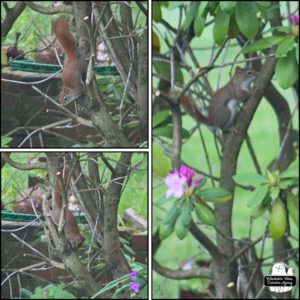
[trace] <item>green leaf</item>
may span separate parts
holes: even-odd
[[[287,225],[287,220],[286,211],[283,202],[278,198],[275,202],[272,207],[270,218],[270,222],[269,227],[271,235],[275,240],[279,240],[283,235],[285,232]]]
[[[177,198],[176,198],[173,196],[172,196],[168,198],[167,198],[164,196],[161,197],[157,200],[155,204],[158,206],[161,206],[169,202],[177,200]]]
[[[161,6],[160,5],[158,1],[153,1],[152,5],[153,17],[153,21],[156,22],[160,22],[162,18]]]
[[[154,129],[153,130],[153,135],[156,136],[161,136],[172,139],[173,137],[173,126],[171,125],[167,125],[165,126],[158,127]],[[182,137],[186,139],[187,137],[188,139],[190,135],[189,133],[186,129],[182,128]]]
[[[280,188],[277,186],[273,186],[275,187],[271,187],[270,190],[270,196],[273,201],[275,201],[278,197],[280,192]]]
[[[289,165],[288,169],[287,169],[280,174],[280,178],[298,178],[299,176],[299,162],[300,161],[296,160]]]
[[[239,184],[241,185],[250,186],[259,186],[262,184],[268,183],[268,181],[264,176],[257,174],[253,173],[241,173],[233,176],[234,181]]]
[[[199,16],[200,15],[204,15],[204,13],[206,9],[209,2],[210,1],[201,1],[200,4],[198,11]]]
[[[163,240],[170,236],[173,233],[174,229],[174,224],[162,224],[159,229],[159,232],[160,240]]]
[[[295,37],[293,36],[288,36],[286,39],[279,44],[277,49],[275,55],[277,58],[284,57],[286,57],[289,51],[290,51],[294,48],[295,44]]]
[[[3,137],[2,135],[1,140],[1,146],[2,148],[6,148],[10,146],[8,145],[13,139],[14,138],[7,136],[9,137]]]
[[[192,215],[191,215],[193,208],[193,204],[190,199],[186,199],[183,205],[182,212],[180,217],[182,218],[182,222],[185,226],[189,226],[191,222],[192,218]]]
[[[168,7],[169,5],[169,1],[158,1],[162,7]]]
[[[167,119],[170,113],[170,110],[164,110],[162,111],[157,112],[159,113],[154,114],[152,124],[153,128],[154,128],[160,124]]]
[[[195,205],[195,210],[196,214],[200,221],[202,221],[204,224],[212,226],[215,225],[216,220],[215,219],[214,211],[210,208],[210,206],[200,203],[199,203]]]
[[[140,121],[139,120],[136,120],[129,122],[122,125],[122,128],[136,128],[140,125]]]
[[[264,200],[267,195],[269,188],[267,185],[262,185],[254,190],[251,194],[251,195],[248,200],[248,206],[251,207],[257,206],[259,204]]]
[[[256,1],[257,5],[261,6],[262,7],[266,8],[270,7],[271,3],[270,1]]]
[[[195,16],[194,26],[194,30],[197,37],[200,37],[203,31],[205,24],[206,19],[202,15],[198,13],[196,17]]]
[[[298,228],[299,228],[299,201],[297,196],[290,192],[289,191],[287,198],[287,207],[290,215],[293,221]]]
[[[171,169],[171,166],[169,158],[166,156],[162,148],[157,143],[153,143],[153,171],[155,175],[162,177],[166,177]]]
[[[286,57],[280,58],[278,60],[276,64],[275,71],[275,75],[279,85],[284,89],[286,89],[290,87],[295,83],[298,78],[298,64],[296,58],[295,50],[291,51],[289,51]]]
[[[237,24],[242,34],[244,34],[248,39],[252,39],[256,36],[259,26],[259,24],[258,19],[256,15],[257,11],[257,6],[255,2],[247,1],[241,1],[243,2],[238,1],[235,7],[235,13]]]
[[[239,32],[239,31],[238,27],[236,23],[236,19],[233,13],[230,17],[229,27],[228,32],[228,37],[230,38],[234,38],[238,36]]]
[[[179,5],[180,6],[184,4],[180,1],[176,2],[178,1],[171,1],[168,8],[170,10],[178,9]]]
[[[226,11],[224,11],[220,10],[217,14],[215,18],[215,22],[213,30],[213,34],[214,40],[218,45],[222,45],[225,42],[229,26],[230,16]]]
[[[295,184],[295,183],[297,180],[297,178],[282,178],[281,181],[280,179],[279,188],[284,190],[287,189],[294,184]]]
[[[268,207],[269,206],[265,205],[260,204],[252,210],[250,215],[252,216],[250,217],[257,218],[261,216],[267,211]]]
[[[241,54],[245,54],[247,53],[259,51],[264,49],[272,47],[274,45],[279,43],[285,39],[285,36],[270,36],[272,37],[267,37],[257,41],[252,44],[247,46],[242,49]]]
[[[227,11],[228,12],[232,12],[232,11],[235,6],[237,1],[220,1],[220,6],[221,10]]]
[[[184,21],[183,26],[183,30],[187,30],[187,29],[191,24],[195,17],[198,11],[199,5],[200,3],[197,1],[193,1],[189,6],[189,8]]]
[[[181,214],[178,218],[175,225],[175,232],[178,238],[181,240],[185,238],[189,231],[189,226],[186,226],[182,217],[182,212]]]
[[[196,196],[200,198],[205,201],[214,202],[223,202],[228,201],[232,199],[230,192],[223,188],[205,188],[207,189],[198,190],[195,192]]]
[[[290,27],[288,26],[275,26],[269,29],[273,32],[277,31],[278,32],[282,32],[288,34],[290,34]]]
[[[169,224],[174,225],[181,211],[178,205],[178,202],[176,202],[170,207],[166,214],[164,218],[163,224]]]
[[[170,80],[171,78],[170,62],[161,61],[157,62],[156,60],[154,63],[154,67],[160,77],[167,79],[165,80]],[[179,66],[175,66],[175,82],[179,84],[183,84],[183,75],[180,67]]]

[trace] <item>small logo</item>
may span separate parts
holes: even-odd
[[[290,291],[296,284],[296,278],[297,277],[293,276],[293,272],[292,268],[289,268],[285,263],[281,262],[277,263],[275,263],[272,268],[272,274],[269,276],[265,276],[264,279],[264,285],[268,287],[269,287],[270,291],[272,292],[279,293],[284,293]]]

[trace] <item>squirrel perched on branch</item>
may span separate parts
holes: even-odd
[[[54,32],[61,46],[66,54],[62,75],[62,79],[63,83],[62,90],[60,96],[59,101],[61,105],[66,105],[82,96],[85,92],[84,79],[86,71],[86,64],[83,58],[78,58],[77,48],[75,40],[69,28],[69,21],[66,17],[61,17],[55,21],[54,26]]]
[[[206,117],[196,106],[190,96],[187,92],[183,95],[180,101],[186,112],[193,117],[196,121],[212,127],[221,129],[223,131],[230,131],[230,127],[233,125],[239,103],[243,102],[246,98],[255,93],[255,91],[250,89],[250,85],[256,78],[258,73],[255,69],[249,68],[244,68],[236,67],[234,74],[228,83],[215,92],[215,94],[211,97],[208,114]],[[161,89],[157,93],[158,99],[162,91],[168,97],[170,93],[170,83],[165,79]]]
[[[79,230],[75,216],[70,212],[67,206],[63,208],[62,194],[62,189],[61,184],[64,184],[63,188],[66,189],[69,183],[70,176],[69,173],[69,167],[65,165],[63,172],[59,172],[55,181],[55,201],[56,207],[52,210],[51,215],[53,222],[57,225],[59,225],[62,212],[62,209],[64,209],[65,217],[64,231],[66,238],[69,242],[72,249],[78,248],[85,239],[81,234]],[[62,178],[61,183],[58,177]]]
[[[212,96],[209,107],[208,116],[203,115],[199,109],[195,105],[190,97],[186,94],[182,97],[181,102],[186,111],[199,122],[206,124],[213,127],[222,129],[224,131],[228,130],[231,125],[233,124],[237,111],[238,104],[254,93],[250,88],[251,83],[256,79],[258,71],[250,68],[244,68],[236,67],[234,74],[228,83],[221,88]]]

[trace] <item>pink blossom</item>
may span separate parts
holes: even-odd
[[[130,285],[129,285],[131,290],[135,293],[138,293],[140,290],[140,282],[133,282],[135,283],[130,283]]]
[[[187,185],[190,186],[191,186],[194,175],[195,177],[195,173],[194,169],[190,168],[185,165],[184,165],[182,166],[181,166],[180,170],[180,174],[181,176],[186,178]]]
[[[186,178],[185,177],[181,177],[177,170],[176,170],[172,173],[168,174],[166,178],[165,179],[165,184],[166,184],[168,188],[166,194],[166,198],[168,198],[173,195],[175,196],[173,197],[179,198],[183,196],[184,192],[184,186],[186,182]]]
[[[201,183],[204,177],[203,176],[199,176],[195,181],[194,184],[193,184],[193,180],[195,175],[195,173],[194,169],[190,168],[185,165],[183,165],[180,169],[180,174],[181,176],[186,178],[186,180],[188,187],[192,187],[190,186],[196,187]]]
[[[197,187],[202,181],[204,176],[200,176],[193,182],[195,176],[195,172],[194,169],[190,168],[185,165],[181,166],[179,173],[176,169],[171,173],[169,173],[165,179],[165,182],[168,188],[166,194],[166,198],[168,198],[173,195],[177,198],[178,198],[182,197],[185,193],[190,194],[196,186]]]
[[[133,280],[137,279],[137,272],[136,271],[132,271],[134,272],[130,273],[130,278]]]
[[[294,14],[296,15],[291,15],[289,16],[289,20],[291,24],[291,25],[295,26],[299,25],[299,14]]]

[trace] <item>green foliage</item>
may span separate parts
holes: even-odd
[[[30,299],[78,299],[73,294],[63,289],[65,288],[64,284],[60,284],[58,285],[49,285],[43,288],[39,287],[36,288],[34,292],[30,297]]]
[[[40,47],[41,36],[47,36],[51,35],[51,24],[53,16],[49,15],[45,15],[34,11],[27,6],[14,24],[12,28],[9,32],[5,39],[5,44],[13,44],[15,40],[15,36],[16,32],[21,32],[21,38],[18,44],[18,48],[25,51],[30,49],[34,49]],[[46,1],[42,2],[39,2],[39,5],[46,7],[53,3],[50,1]],[[27,57],[33,60],[34,52],[26,54],[26,58]],[[37,29],[28,30],[30,24],[35,24]],[[6,16],[6,11],[1,6],[3,18]],[[16,2],[11,2],[10,7],[14,6]],[[30,48],[27,47],[30,46]]]
[[[237,1],[235,8],[235,15],[237,23],[238,26],[242,34],[246,36],[248,39],[252,39],[256,36],[259,26],[259,22],[257,16],[258,8],[255,2],[247,1],[242,1],[244,2]]]
[[[180,213],[179,201],[178,199],[174,201],[173,204],[169,209],[165,215],[164,219],[163,224],[168,225],[166,224],[174,225]]]
[[[228,201],[232,199],[232,195],[229,192],[229,191],[223,188],[206,188],[204,189],[197,189],[195,193],[195,195],[198,199],[199,198],[204,201],[213,202],[224,202]]]
[[[287,208],[290,216],[293,221],[298,228],[299,228],[299,202],[298,197],[294,194],[290,192],[289,191],[287,198]]]
[[[163,240],[170,236],[173,232],[174,230],[175,224],[162,224],[159,228],[159,232],[160,240]]]
[[[224,11],[220,10],[217,14],[215,18],[215,22],[213,30],[213,36],[215,41],[218,45],[222,45],[225,42],[229,26],[230,16],[226,11]]]
[[[173,138],[173,126],[171,125],[166,125],[164,126],[158,127],[153,129],[153,134],[154,136],[158,136],[165,137],[171,139]],[[190,135],[188,131],[186,129],[182,128],[182,138],[186,139],[190,137]]]
[[[206,20],[206,14],[201,10],[201,6],[205,5],[206,8],[207,1],[201,1],[200,6],[198,10],[197,14],[195,18],[194,25],[194,29],[196,36],[200,37],[204,29]]]
[[[262,185],[258,187],[251,193],[251,194],[247,201],[248,202],[248,206],[251,208],[263,202],[263,201],[267,196],[269,191],[269,187],[266,185]]]
[[[286,37],[284,36],[273,36],[269,37],[266,37],[255,42],[249,45],[248,45],[242,49],[241,54],[245,54],[253,52],[255,52],[269,48],[275,45],[280,43],[286,39]]]
[[[188,30],[186,29],[190,26],[197,14],[197,13],[200,3],[199,1],[192,1],[190,4],[184,20],[183,25],[183,30]]]
[[[169,61],[158,61],[160,62],[154,61],[154,68],[156,71],[162,78],[171,79],[171,74],[170,65]],[[183,76],[182,71],[176,64],[174,70],[175,77],[175,81],[180,84],[183,84]]]
[[[276,49],[275,55],[277,58],[286,57],[287,57],[288,53],[294,48],[295,48],[295,37],[293,36],[287,36],[278,46],[277,51]]]
[[[239,173],[241,174],[237,174],[232,178],[236,181],[235,182],[241,185],[248,186],[252,186],[257,187],[261,185],[261,184],[265,184],[269,182],[268,181],[265,176],[253,173]]]
[[[175,228],[175,232],[177,236],[180,240],[184,239],[187,235],[188,234],[190,225],[192,218],[191,214],[193,209],[193,205],[190,199],[184,199],[180,215],[179,216],[176,221]]]
[[[164,111],[159,111],[159,112],[153,115],[152,126],[154,128],[163,123],[164,124],[166,123],[163,121],[167,121],[167,119],[170,119],[170,114],[170,110],[162,110]],[[168,120],[170,121],[172,120]],[[171,122],[167,122],[169,123]]]
[[[234,7],[235,7],[236,3],[236,1],[220,1],[220,6],[221,10],[229,12],[229,13],[232,12]]]
[[[158,1],[154,1],[152,4],[153,17],[153,21],[156,22],[160,22],[162,18],[162,14],[160,4]]]
[[[1,180],[3,189],[2,192],[2,201],[6,202],[6,201],[10,202],[16,199],[19,192],[22,191],[28,187],[28,176],[34,176],[41,177],[45,175],[46,170],[35,170],[27,171],[21,170],[14,168],[7,164],[1,169]],[[40,157],[44,156],[43,154],[23,153],[17,152],[19,153],[12,153],[11,158],[16,161],[22,163],[26,163],[34,157]]]
[[[293,178],[295,179],[295,182],[297,182],[299,178],[299,162],[298,160],[294,160],[296,161],[292,162],[288,168],[280,174],[280,178],[286,179]]]
[[[129,274],[127,274],[123,276],[110,282],[104,287],[90,298],[93,299],[98,297],[109,291],[114,290],[114,292],[111,298],[114,299],[118,298],[118,297],[124,289],[129,289],[129,285],[131,281]],[[148,286],[147,283],[147,266],[143,264],[135,262],[131,264],[132,270],[137,272],[138,274],[136,281],[140,282],[140,291],[139,295],[142,299],[146,298]]]
[[[113,289],[116,289],[114,295],[115,296],[117,297],[124,288],[128,288],[129,290],[129,278],[130,280],[129,274],[127,274],[110,282],[104,287],[90,298],[93,299]]]
[[[8,136],[7,137],[3,136],[1,136],[1,147],[3,148],[7,148],[9,147],[9,143],[11,142],[13,138]]]
[[[259,205],[254,208],[251,212],[251,217],[256,218],[260,217],[261,216],[267,211],[268,207],[268,203],[266,204],[260,203]]]
[[[248,206],[252,208],[251,215],[252,217],[257,218],[261,216],[270,208],[270,230],[271,236],[275,239],[280,239],[286,231],[287,225],[287,211],[280,197],[282,191],[288,189],[295,184],[298,185],[298,161],[294,161],[289,167],[288,169],[281,173],[277,171],[273,173],[267,170],[266,176],[246,174],[240,174],[235,176],[234,179],[237,183],[255,186],[255,188],[248,199]],[[288,211],[291,218],[299,229],[299,204],[297,200],[297,196],[288,191],[287,206]],[[252,178],[252,184],[250,183]]]
[[[299,66],[297,62],[296,55],[296,50],[294,47],[292,50],[287,53],[286,57],[280,57],[277,62],[275,69],[275,75],[278,82],[280,86],[284,89],[286,89],[290,87],[297,81],[298,77],[298,70]],[[287,50],[288,48],[284,49]]]
[[[240,52],[244,54],[259,51],[273,46],[278,45],[276,50],[275,55],[278,59],[276,64],[275,71],[276,78],[280,86],[284,89],[291,87],[295,83],[298,78],[298,70],[299,66],[298,55],[298,44],[297,40],[295,36],[291,34],[280,36],[273,36],[264,38],[246,47]],[[284,27],[284,30],[288,30],[288,27]]]
[[[270,215],[270,222],[269,227],[271,235],[274,239],[279,240],[283,235],[286,229],[287,225],[287,220],[286,211],[283,203],[279,198],[274,202]]]
[[[252,174],[246,173],[236,174],[233,178],[236,183],[243,185],[249,185],[255,188],[254,189],[249,197],[247,201],[249,207],[254,208],[252,213],[254,217],[255,216],[261,215],[262,210],[266,207],[273,203],[277,199],[279,195],[281,190],[287,189],[298,181],[299,176],[298,173],[298,160],[290,164],[289,168],[280,174],[278,171],[271,173],[268,169],[265,176],[257,174]]]
[[[155,142],[153,144],[153,172],[156,176],[165,177],[166,177],[169,172],[170,172],[171,168],[170,160],[169,159],[165,154],[163,150],[159,144]]]
[[[208,205],[204,203],[199,203],[195,205],[195,210],[196,214],[200,221],[207,225],[214,226],[216,221],[213,209]]]
[[[132,165],[139,165],[140,171],[131,174],[122,194],[120,203],[119,208],[119,213],[122,214],[125,209],[132,207],[138,215],[142,216],[143,218],[147,219],[147,202],[148,204],[147,187],[148,183],[147,182],[148,175],[147,160],[147,156],[143,153],[135,153],[132,158]]]

